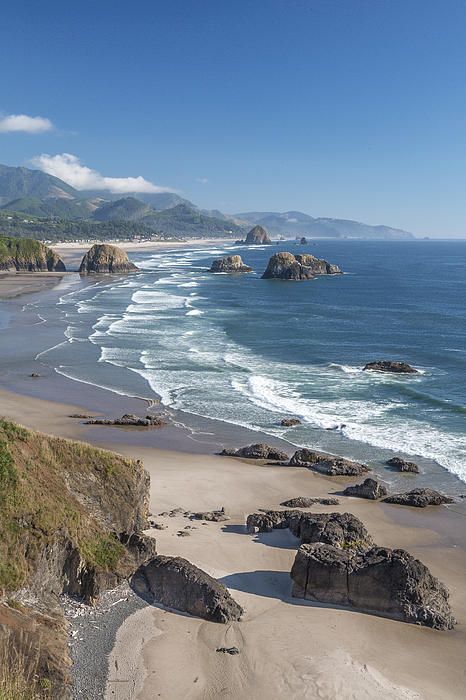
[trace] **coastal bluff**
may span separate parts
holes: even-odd
[[[0,271],[35,272],[65,272],[66,268],[61,258],[51,248],[40,242],[32,239],[6,237],[0,236]]]
[[[273,255],[270,259],[267,267],[261,279],[305,280],[313,279],[317,276],[322,275],[329,275],[342,274],[342,270],[337,265],[333,264],[309,254],[297,255],[296,256],[289,252],[280,252]]]
[[[95,244],[83,257],[79,270],[79,274],[106,273],[126,273],[139,270],[129,259],[127,253],[120,247],[108,244]]]

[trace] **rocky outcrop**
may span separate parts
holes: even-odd
[[[133,414],[125,414],[120,418],[113,419],[93,418],[85,421],[85,424],[90,425],[121,426],[150,427],[162,427],[167,425],[167,421],[161,416],[152,416],[148,415],[143,418]]]
[[[214,260],[209,271],[212,273],[242,273],[253,272],[252,268],[244,264],[240,255],[234,255]]]
[[[389,503],[423,508],[432,505],[439,505],[453,503],[454,499],[430,488],[418,488],[405,493],[395,494],[384,498],[384,502]]]
[[[386,461],[389,466],[393,467],[401,472],[419,473],[419,468],[417,464],[413,462],[404,460],[403,458],[398,457],[394,457]]]
[[[341,274],[341,270],[337,265],[333,265],[322,259],[319,259],[311,255],[299,255],[295,256],[288,252],[281,252],[273,255],[270,259],[266,270],[261,279],[305,280],[309,280],[319,275],[324,275]]]
[[[430,573],[427,567],[404,550],[375,547],[358,553],[319,542],[312,544],[303,544],[298,551],[291,572],[293,583],[293,596],[332,604],[349,606],[385,616],[442,630],[452,629],[455,623],[448,600],[449,594],[444,585]]]
[[[220,454],[223,456],[229,456],[260,460],[281,461],[288,461],[288,455],[279,449],[263,443],[257,443],[237,449],[224,449]]]
[[[281,502],[280,505],[289,508],[308,508],[316,504],[330,506],[339,505],[339,500],[336,498],[322,498],[306,497],[300,496]]]
[[[328,476],[359,476],[371,471],[366,465],[329,454],[315,452],[306,448],[303,448],[296,451],[289,461],[289,466],[295,466],[306,467]]]
[[[272,242],[265,228],[259,225],[256,225],[249,231],[246,237],[245,242],[246,245],[258,245],[271,244]]]
[[[292,427],[297,426],[302,424],[301,420],[298,418],[291,417],[289,418],[284,418],[280,421],[280,425],[286,427]]]
[[[185,559],[179,557],[157,556],[145,565],[141,567],[135,576],[133,584],[138,592],[142,592],[149,596],[154,603],[160,604],[213,622],[226,623],[239,620],[243,612],[241,608],[232,597],[226,587],[208,574]]]
[[[300,240],[300,244],[303,245],[307,245],[308,242],[306,238],[304,237],[303,236]]]
[[[247,531],[252,534],[260,532],[270,532],[274,529],[283,529],[287,528],[304,543],[317,542],[325,542],[336,547],[362,550],[371,547],[373,542],[363,523],[355,516],[349,513],[303,513],[297,510],[283,511],[274,511],[271,510],[249,514],[246,524]]]
[[[225,513],[225,509],[223,507],[219,510],[203,512],[194,512],[191,517],[196,520],[201,520],[211,522],[221,522],[230,520],[230,517]]]
[[[418,370],[417,370],[407,363],[399,361],[380,360],[368,363],[363,367],[363,371],[374,371],[399,374],[409,374],[418,373]]]
[[[9,271],[48,272],[65,272],[66,268],[60,257],[50,248],[44,244],[32,239],[16,238],[4,237],[0,236],[0,270]]]
[[[100,273],[126,273],[136,271],[138,268],[130,261],[126,252],[122,249],[116,246],[107,244],[95,244],[83,257],[79,270],[79,274]]]
[[[367,478],[363,483],[345,488],[343,495],[347,496],[365,498],[365,499],[376,500],[387,496],[388,492],[386,487],[373,478]]]

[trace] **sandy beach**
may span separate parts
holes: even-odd
[[[30,294],[42,292],[55,286],[63,277],[67,273],[44,272],[37,272],[33,273],[23,272],[0,272],[0,299],[12,299],[25,294]]]
[[[158,553],[183,556],[223,582],[246,611],[243,621],[222,626],[150,606],[132,612],[115,632],[117,638],[110,656],[106,698],[150,700],[154,697],[177,698],[391,698],[463,698],[465,673],[466,547],[463,511],[459,507],[414,509],[343,497],[338,507],[314,506],[316,511],[348,511],[360,517],[378,544],[404,548],[422,560],[450,589],[452,607],[459,623],[453,632],[441,632],[350,610],[293,600],[289,575],[298,542],[287,530],[253,536],[245,534],[245,516],[258,508],[277,507],[282,500],[299,495],[320,496],[338,493],[345,484],[359,481],[323,477],[301,468],[263,466],[237,459],[159,449],[140,444],[145,431],[127,430],[116,445],[112,437],[118,429],[96,430],[68,417],[72,412],[93,410],[91,405],[72,406],[0,391],[0,412],[32,428],[90,441],[142,459],[151,477],[151,510],[155,519],[169,527],[148,532],[156,536]],[[162,517],[157,514],[178,507],[190,510],[209,510],[224,506],[231,519],[226,523],[193,523],[182,516]],[[235,645],[241,650],[238,656],[218,654],[217,647]],[[114,398],[115,413],[124,410],[124,399]],[[193,526],[188,537],[177,536],[188,525]]]

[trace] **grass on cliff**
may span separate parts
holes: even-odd
[[[112,452],[95,448],[89,445],[33,432],[4,419],[0,419],[0,592],[16,590],[26,584],[35,570],[44,547],[62,537],[69,537],[79,549],[88,566],[114,571],[125,553],[125,548],[112,532],[112,517],[118,518],[118,513],[124,510],[134,495],[133,482],[143,466]]]
[[[39,678],[39,651],[28,644],[16,645],[10,634],[7,633],[0,638],[0,700],[47,700],[52,698],[51,691],[51,685],[47,678]]]

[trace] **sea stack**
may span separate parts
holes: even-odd
[[[252,268],[244,264],[244,263],[240,255],[235,255],[229,256],[219,259],[213,261],[209,272],[214,273],[242,273],[253,272]]]
[[[251,229],[247,235],[245,242],[246,245],[257,245],[272,244],[271,240],[266,229],[259,225],[256,225]]]
[[[325,275],[342,274],[341,269],[336,265],[330,264],[326,260],[320,259],[308,254],[295,256],[288,252],[283,252],[274,254],[270,259],[267,268],[261,279],[307,280],[312,279],[318,275]]]
[[[122,249],[116,246],[107,244],[96,244],[86,253],[82,260],[79,270],[80,274],[99,273],[125,273],[139,270],[129,259],[127,253]]]
[[[7,237],[0,236],[0,270],[7,271],[50,272],[65,272],[66,268],[62,260],[52,249],[40,242],[32,239],[27,239]]]

